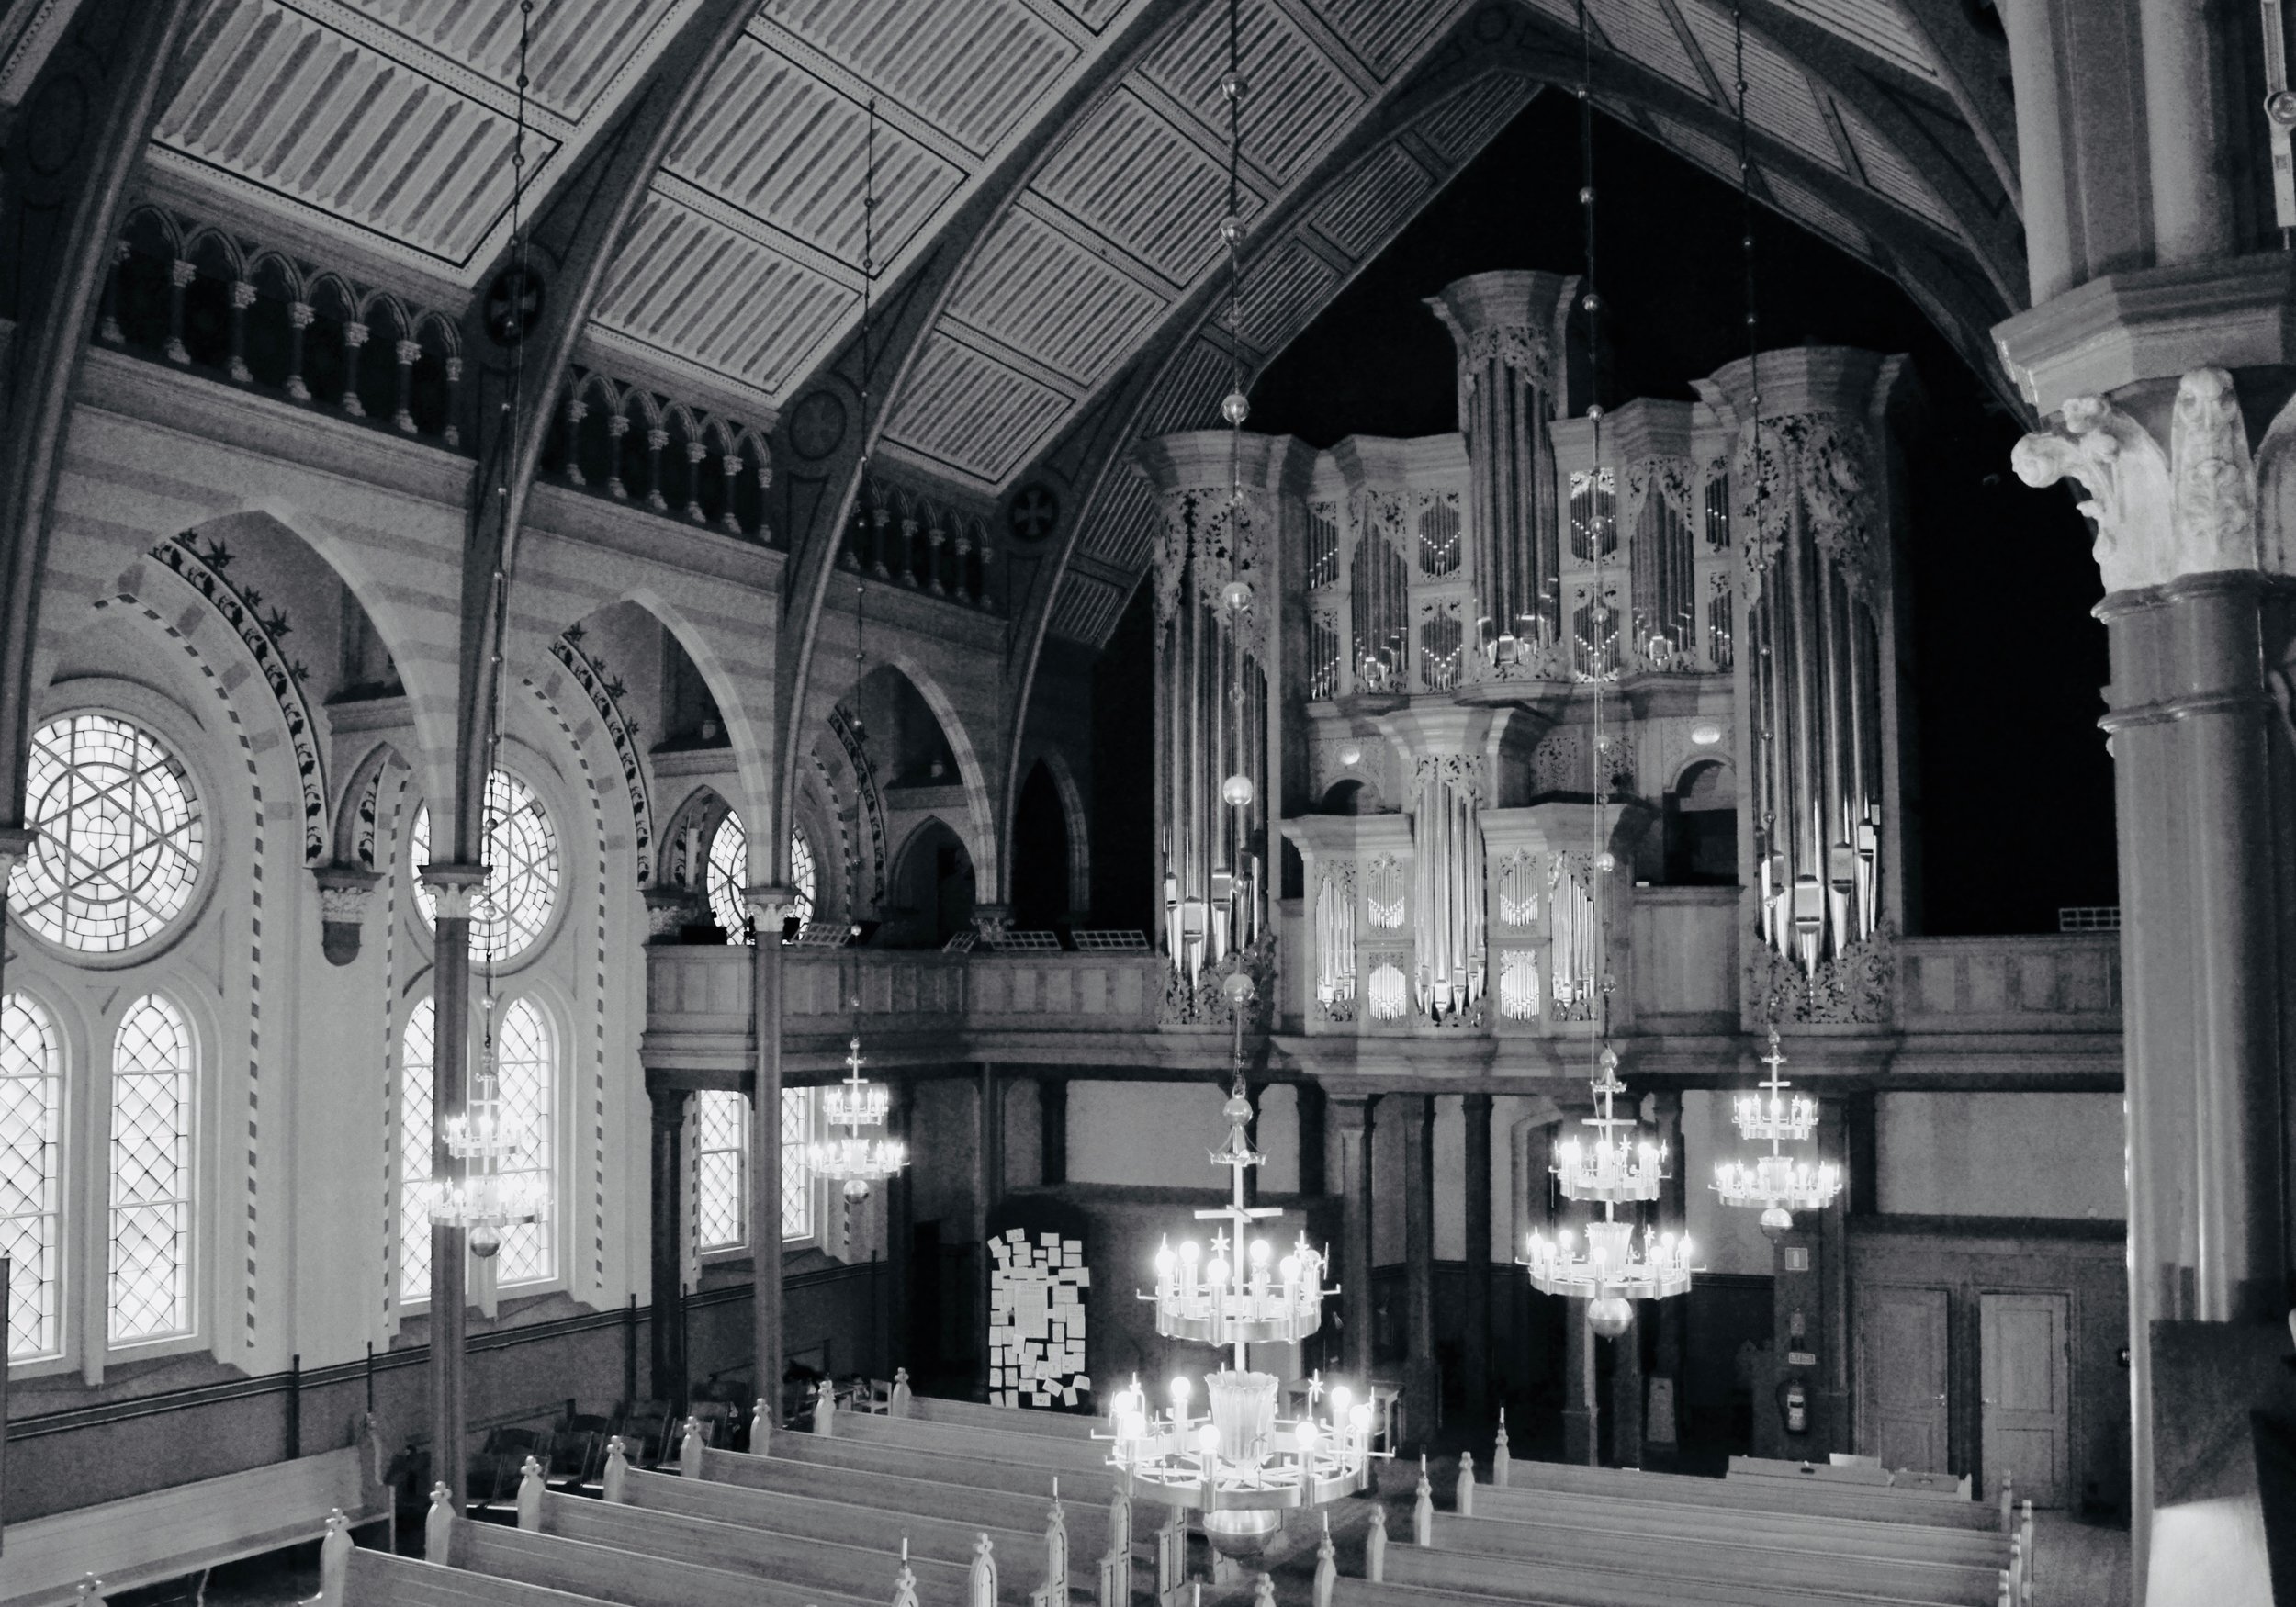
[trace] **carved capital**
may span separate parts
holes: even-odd
[[[745,898],[761,934],[767,933],[779,934],[787,917],[797,910],[799,894],[796,889],[784,885],[773,884],[751,886],[745,891]]]
[[[2089,494],[2078,506],[2096,526],[2094,551],[2107,593],[2160,585],[2187,576],[2228,571],[2284,568],[2279,554],[2264,555],[2257,537],[2257,474],[2232,376],[2221,367],[2189,371],[2179,383],[2170,419],[2167,451],[2145,426],[2102,397],[2076,397],[2065,402],[2059,429],[2025,435],[2011,452],[2011,467],[2026,484],[2042,488],[2072,478]]]
[[[379,874],[356,865],[329,864],[310,868],[320,895],[322,929],[322,952],[331,964],[341,966],[350,964],[360,952],[364,922],[373,904],[373,896],[380,879]]]
[[[16,866],[30,850],[39,835],[36,829],[28,827],[0,827],[0,897],[4,897],[6,886]]]
[[[971,918],[978,940],[988,948],[997,947],[1006,939],[1011,929],[1011,911],[1008,905],[977,903]]]
[[[439,920],[470,920],[474,905],[490,872],[485,865],[459,865],[433,862],[420,868],[421,881],[433,891],[436,916]]]

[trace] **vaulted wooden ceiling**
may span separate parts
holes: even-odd
[[[967,252],[961,277],[884,418],[884,455],[978,496],[1007,491],[1141,354],[1164,343],[1178,374],[1143,427],[1178,428],[1225,359],[1191,301],[1219,264],[1214,225],[1224,202],[1226,4],[1195,0],[1121,61],[1109,54],[1146,0],[766,0],[705,87],[612,265],[583,360],[764,423],[857,326],[864,298],[862,184],[873,102],[877,197],[868,280],[884,288],[939,242],[969,196],[1081,80],[1095,97]],[[509,231],[519,0],[213,0],[190,38],[182,84],[154,136],[153,182],[261,232],[268,224],[466,297]],[[1317,226],[1258,241],[1243,345],[1254,364],[1272,356],[1541,84],[1576,73],[1577,0],[1243,0],[1244,215],[1315,213]],[[1900,278],[1964,350],[1982,354],[1986,326],[2022,300],[2005,62],[1955,0],[1747,0],[1746,78],[1762,200]],[[1589,0],[1602,104],[1694,163],[1735,179],[1733,39],[1727,0]],[[535,17],[528,160],[546,191],[603,129],[696,0],[542,0]],[[1517,31],[1544,28],[1552,62],[1460,76],[1415,139],[1389,139],[1335,172],[1332,155],[1392,110],[1443,41],[1491,23]]]

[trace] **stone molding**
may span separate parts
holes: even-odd
[[[422,866],[419,874],[423,883],[433,891],[435,916],[441,921],[452,919],[467,921],[471,918],[473,907],[491,872],[486,865],[460,865],[434,862]]]
[[[2036,489],[2076,478],[2089,494],[2078,506],[2095,525],[2094,554],[2108,594],[2163,585],[2189,576],[2233,571],[2291,574],[2284,536],[2263,534],[2258,521],[2258,473],[2231,374],[2221,367],[2200,367],[2181,376],[2171,412],[2166,450],[2153,431],[2102,396],[2075,396],[2064,401],[2060,426],[2024,436],[2011,452],[2011,466],[2021,480]],[[2291,432],[2277,424],[2267,439],[2268,463],[2288,455],[2273,449]],[[2266,472],[2276,484],[2285,474],[2274,467]]]
[[[340,967],[351,963],[360,952],[365,920],[373,905],[374,894],[381,879],[379,874],[358,865],[331,864],[310,867],[321,902],[322,953],[331,964]]]

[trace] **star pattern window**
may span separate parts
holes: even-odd
[[[44,1359],[60,1354],[59,1294],[60,1128],[62,1103],[62,1068],[58,1037],[45,1010],[27,995],[0,995],[0,1255],[11,1259],[7,1337],[9,1357],[17,1361]]]
[[[747,1244],[747,1184],[748,1099],[738,1092],[712,1090],[698,1093],[694,1100],[693,1151],[695,1158],[694,1208],[696,1249],[705,1253],[737,1249]]]
[[[413,1006],[400,1038],[400,1186],[397,1208],[399,1242],[399,1297],[401,1302],[428,1300],[430,1291],[432,1230],[429,1205],[418,1185],[433,1176],[433,1113],[435,1009],[433,1000],[425,997]]]
[[[189,1026],[180,1009],[158,995],[147,995],[128,1006],[115,1038],[111,1081],[108,1332],[111,1343],[123,1344],[183,1335],[191,1332],[190,1242],[192,1199],[191,1129],[195,1048]]]
[[[546,930],[559,893],[561,871],[556,832],[539,796],[523,781],[499,768],[490,775],[485,811],[485,860],[490,875],[473,902],[469,942],[474,957],[507,963],[526,953]],[[410,861],[415,872],[415,897],[426,926],[436,927],[436,894],[421,878],[421,870],[431,859],[431,820],[427,803],[419,806],[410,832]]]
[[[51,721],[34,733],[28,756],[26,817],[39,836],[9,878],[7,909],[41,938],[76,952],[114,955],[148,942],[168,928],[190,901],[205,855],[205,826],[200,804],[188,772],[151,731],[118,716],[87,712]]]
[[[555,1166],[555,1118],[557,1072],[554,1036],[540,1008],[531,999],[520,998],[502,1007],[495,1048],[501,1122],[519,1148],[515,1161],[502,1170],[505,1176],[539,1178],[541,1197],[546,1203],[539,1221],[512,1225],[502,1231],[497,1275],[501,1285],[543,1281],[557,1276],[554,1221],[557,1198]]]
[[[737,815],[728,810],[713,832],[707,857],[706,889],[714,920],[728,933],[728,941],[746,944],[751,940],[746,895],[748,881],[746,830]],[[803,831],[793,827],[790,841],[793,887],[797,894],[792,908],[802,925],[814,919],[816,911],[817,869],[812,846]]]

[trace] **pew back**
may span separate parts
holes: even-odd
[[[752,1492],[920,1521],[954,1523],[969,1534],[982,1530],[1041,1534],[1050,1505],[1047,1498],[940,1484],[924,1479],[793,1462],[784,1458],[711,1450],[704,1455],[701,1480],[678,1483],[719,1486],[746,1494]],[[1095,1559],[1105,1553],[1109,1534],[1107,1507],[1063,1500],[1073,1559]]]
[[[910,1401],[908,1418],[925,1422],[1080,1440],[1089,1438],[1101,1421],[1093,1416],[1047,1410],[1000,1407],[979,1403],[914,1395]]]
[[[836,1595],[815,1588],[716,1568],[692,1560],[652,1555],[641,1556],[618,1548],[543,1532],[532,1533],[492,1523],[456,1523],[449,1556],[454,1567],[497,1579],[585,1595],[622,1607],[843,1607],[868,1600],[874,1605],[891,1599],[894,1573],[887,1568],[882,1591],[872,1598]]]
[[[362,1548],[353,1552],[346,1564],[343,1607],[599,1607],[596,1599],[423,1561],[400,1557],[387,1552]]]
[[[1993,1507],[1979,1502],[1931,1498],[1927,1491],[1909,1500],[1906,1492],[1759,1478],[1713,1478],[1620,1468],[1604,1468],[1536,1461],[1513,1461],[1510,1486],[1515,1489],[1545,1489],[1741,1511],[1780,1512],[1998,1532],[2002,1517]]]
[[[1476,1518],[1579,1526],[1688,1542],[1743,1540],[1807,1550],[1992,1569],[2006,1566],[2007,1539],[1995,1533],[1798,1514],[1699,1507],[1679,1502],[1477,1486]]]
[[[1103,1467],[1089,1472],[1068,1468],[1048,1468],[1041,1464],[975,1458],[855,1438],[790,1433],[774,1435],[771,1447],[776,1457],[810,1465],[872,1471],[974,1489],[1048,1498],[1053,1476],[1060,1478],[1062,1497],[1074,1502],[1105,1504],[1114,1491],[1114,1470]]]
[[[868,1444],[892,1445],[972,1459],[1009,1463],[1063,1472],[1106,1474],[1111,1445],[1086,1438],[1016,1431],[994,1424],[962,1423],[886,1416],[852,1415],[837,1419],[833,1435]]]

